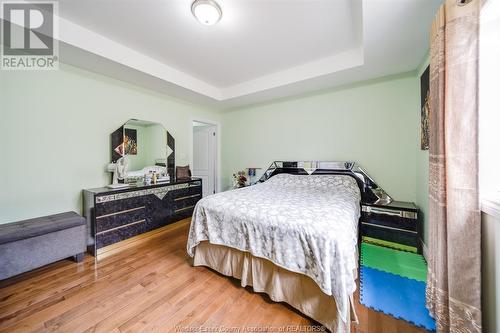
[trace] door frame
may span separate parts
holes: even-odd
[[[190,165],[194,166],[193,162],[194,152],[193,136],[194,134],[193,127],[193,122],[198,122],[213,126],[215,127],[216,138],[216,142],[215,171],[216,169],[215,181],[216,193],[221,192],[221,168],[220,170],[221,162],[221,137],[220,132],[221,126],[220,122],[215,121],[198,117],[191,117],[190,126],[188,133],[190,133],[189,137],[191,150],[190,159]]]

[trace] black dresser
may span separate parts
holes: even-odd
[[[195,206],[202,196],[202,180],[197,178],[173,181],[169,183],[144,186],[132,186],[120,189],[98,188],[84,190],[84,214],[87,220],[88,239],[89,251],[95,255],[99,249],[129,238],[167,225],[191,216]]]
[[[422,253],[422,232],[421,221],[419,220],[418,207],[414,204],[410,202],[392,201],[391,203],[381,205],[369,203],[362,203],[361,208],[361,227],[360,229],[362,240],[366,242],[382,243],[384,245],[418,253]]]

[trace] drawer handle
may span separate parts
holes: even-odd
[[[379,214],[402,217],[402,211],[399,210],[397,211],[381,208],[369,207],[364,206],[363,209],[364,212]]]
[[[123,228],[128,227],[132,225],[139,224],[139,223],[143,223],[147,220],[144,219],[142,220],[141,220],[124,225],[113,228],[103,231],[96,233],[96,236],[99,235],[106,233]]]
[[[414,234],[418,234],[418,232],[410,230],[403,229],[391,227],[386,226],[382,225],[375,224],[364,222],[361,223],[364,225],[372,226],[374,227],[393,230],[399,231],[406,232]]]
[[[187,199],[201,196],[201,194],[196,194],[194,195],[193,195],[181,197],[174,199],[174,201],[178,201]]]
[[[402,218],[417,219],[417,213],[415,212],[410,211],[394,210],[375,207],[365,206],[363,206],[362,209],[363,212],[393,216],[401,217]]]
[[[143,209],[146,207],[144,206],[140,206],[140,207],[129,209],[121,211],[108,214],[102,215],[95,218],[98,219],[99,219],[111,216],[122,214],[138,210]]]
[[[186,210],[196,207],[194,205],[192,206],[190,206],[175,210],[174,209],[174,213],[180,212]]]

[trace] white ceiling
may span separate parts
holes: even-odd
[[[350,0],[313,0],[313,6],[310,0],[280,1],[218,0],[224,15],[221,21],[214,26],[207,27],[198,23],[190,13],[190,0],[160,0],[121,1],[118,7],[115,1],[89,0],[82,1],[66,0],[60,2],[60,14],[73,22],[129,47],[219,88],[224,88],[279,71],[336,54],[361,45],[360,36],[356,36],[355,30],[360,24],[359,13],[354,13]]]
[[[428,30],[441,0],[217,0],[223,11],[222,20],[214,26],[204,26],[197,22],[190,12],[191,0],[59,0],[61,54],[62,61],[82,67],[162,92],[222,110],[394,74],[416,70],[428,50]]]

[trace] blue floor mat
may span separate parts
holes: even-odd
[[[425,283],[423,282],[380,271],[369,267],[362,266],[360,277],[361,284],[360,291],[360,302],[365,306],[392,316],[409,322],[415,325],[426,329],[430,331],[435,331],[435,320],[430,316],[425,304]]]

